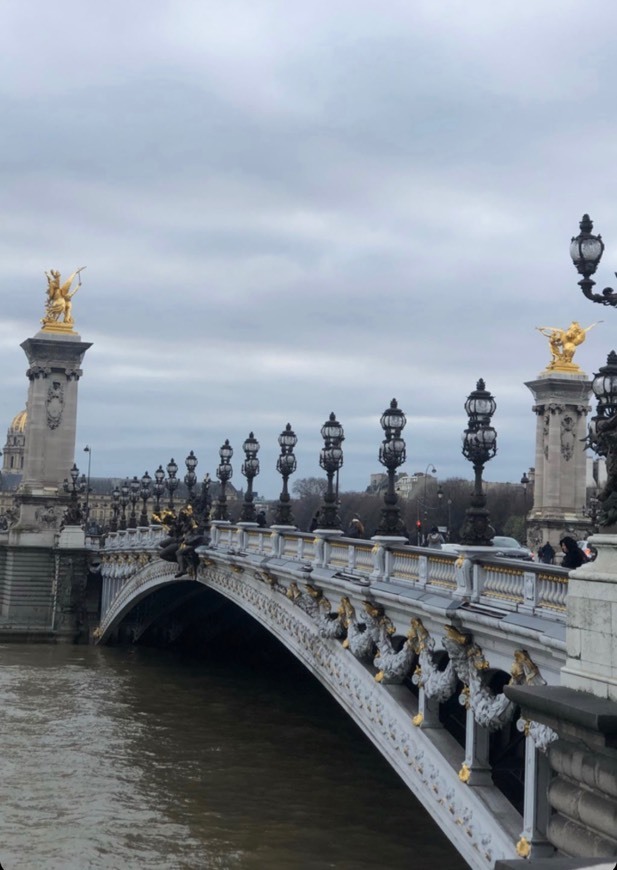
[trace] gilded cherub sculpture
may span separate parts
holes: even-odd
[[[52,331],[72,331],[73,322],[72,311],[72,299],[81,285],[81,279],[80,274],[86,267],[81,267],[71,274],[65,282],[61,283],[61,276],[59,271],[53,269],[45,273],[48,283],[45,314],[41,321],[44,329]],[[76,277],[78,278],[78,284],[71,292],[71,287]]]
[[[585,340],[587,332],[603,321],[596,322],[585,328],[574,320],[566,330],[556,327],[535,327],[539,332],[548,338],[551,355],[551,361],[547,366],[547,370],[553,370],[575,372],[580,372],[580,367],[572,361],[576,350]]]

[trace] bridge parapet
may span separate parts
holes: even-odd
[[[386,583],[402,587],[450,595],[454,601],[466,602],[504,613],[518,612],[565,624],[568,572],[562,568],[518,560],[508,560],[475,550],[461,550],[459,554],[392,543],[385,539],[376,539],[372,542],[300,532],[287,527],[249,528],[221,522],[213,524],[209,550],[233,555],[242,554],[251,557],[282,559],[341,574],[356,582],[369,584]],[[160,525],[109,533],[102,553],[120,553],[155,552],[166,533]],[[122,571],[116,566],[115,574],[127,577],[140,566],[137,562],[125,561]]]
[[[322,533],[318,536],[289,529],[242,529],[231,524],[216,524],[210,547],[219,550],[232,550],[266,557],[271,556],[310,563],[315,567],[338,571],[371,581],[390,582],[449,593],[456,598],[509,611],[519,611],[564,623],[569,573],[560,567],[492,556],[487,548],[466,550],[461,548],[459,554],[392,543],[384,538],[370,542],[336,536],[331,538]]]

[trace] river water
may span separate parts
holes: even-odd
[[[159,649],[68,646],[8,645],[0,646],[0,864],[4,870],[174,870],[178,868],[221,868],[225,870],[360,870],[364,868],[456,870],[467,866],[382,758],[322,687],[291,658],[247,656],[234,660],[231,651],[208,657]]]

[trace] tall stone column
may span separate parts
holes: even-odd
[[[12,531],[22,537],[24,533],[49,530],[49,507],[58,499],[58,491],[74,462],[76,426],[78,382],[82,372],[80,367],[85,353],[92,344],[83,342],[78,334],[46,333],[41,331],[34,337],[26,340],[21,345],[28,359],[29,367],[26,373],[29,380],[27,407],[28,413],[23,475],[18,494],[20,505],[20,517]]]
[[[533,409],[537,416],[534,503],[528,515],[528,542],[535,547],[548,539],[557,552],[559,539],[567,532],[577,537],[589,527],[588,519],[581,513],[586,501],[586,455],[583,442],[586,436],[586,416],[590,408],[589,401],[591,382],[584,372],[563,372],[547,369],[535,380],[525,383],[535,398]]]
[[[74,460],[78,386],[84,354],[91,345],[84,342],[74,328],[71,285],[80,269],[61,285],[60,273],[53,270],[48,274],[48,297],[41,330],[21,344],[28,360],[27,374],[29,385],[26,409],[27,416],[22,480],[16,494],[17,519],[10,527],[7,540],[0,553],[0,624],[9,629],[47,631],[70,640],[74,638],[75,618],[85,576],[84,534],[82,528],[68,526],[56,537],[69,499],[62,491],[62,482],[68,476]]]
[[[22,481],[18,490],[19,518],[11,529],[9,540],[10,544],[44,546],[51,544],[63,512],[64,495],[60,489],[74,462],[77,412],[78,382],[82,373],[81,366],[85,353],[91,344],[82,341],[75,329],[71,312],[73,292],[70,287],[79,270],[61,285],[59,273],[52,270],[48,275],[48,299],[42,328],[34,337],[26,339],[21,345],[26,355],[29,366],[26,373],[29,380],[26,433]]]

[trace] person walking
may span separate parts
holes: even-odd
[[[426,546],[433,549],[441,549],[443,544],[445,543],[445,539],[441,534],[436,526],[433,526],[430,531],[426,538]]]
[[[548,540],[544,545],[539,548],[538,553],[538,557],[540,561],[545,564],[553,564],[555,556],[555,550]]]
[[[363,539],[366,537],[364,527],[359,517],[354,517],[351,521],[350,525],[345,535],[352,538]]]

